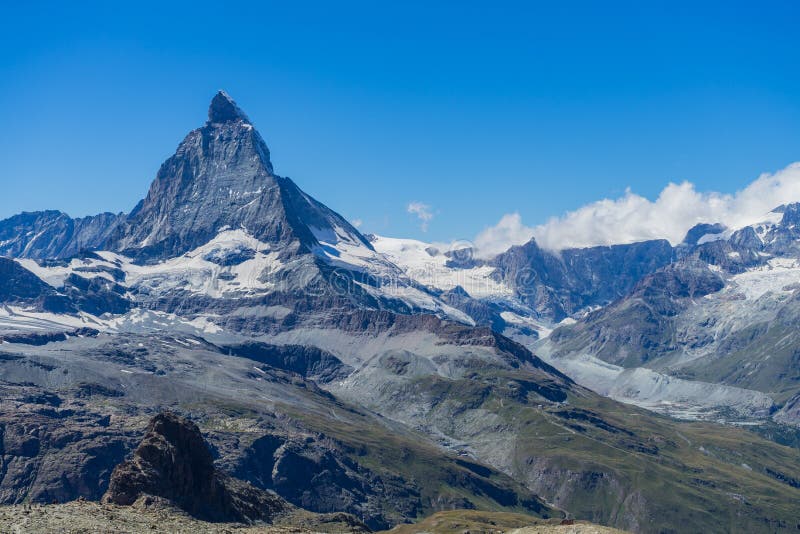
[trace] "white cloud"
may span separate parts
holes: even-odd
[[[359,218],[358,218],[351,220],[351,223],[354,227],[358,229],[359,228],[363,225],[363,220]]]
[[[421,202],[414,201],[407,205],[407,212],[416,216],[420,222],[420,229],[426,233],[430,222],[434,216],[429,205]]]
[[[652,201],[629,190],[620,198],[600,200],[558,217],[551,218],[547,223],[533,228],[525,226],[517,213],[505,215],[495,226],[485,229],[474,239],[482,256],[492,256],[512,246],[525,243],[533,236],[543,248],[558,250],[566,248],[616,244],[663,238],[674,244],[679,243],[691,227],[700,222],[720,222],[732,228],[737,228],[761,221],[767,213],[779,205],[800,200],[800,163],[795,163],[773,174],[763,174],[741,191],[731,194],[697,192],[693,184],[686,182],[679,184],[671,183],[664,188],[656,200]]]
[[[518,213],[505,214],[496,225],[485,229],[475,237],[474,242],[478,255],[485,258],[491,257],[503,252],[513,245],[518,245],[528,242],[533,236],[534,229],[523,225],[521,217]]]

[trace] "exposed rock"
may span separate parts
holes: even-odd
[[[687,233],[683,241],[683,244],[692,246],[697,245],[700,240],[706,236],[711,236],[716,237],[727,229],[725,226],[721,224],[700,223],[691,228]]]
[[[345,364],[335,356],[328,352],[315,347],[299,345],[287,345],[279,346],[255,342],[250,342],[239,345],[227,347],[231,354],[246,357],[255,361],[264,363],[271,367],[293,372],[321,383],[343,379],[353,371],[352,367]]]
[[[667,240],[655,240],[628,244],[564,250],[555,252],[540,248],[534,239],[524,245],[513,247],[490,262],[497,268],[494,276],[508,285],[522,301],[529,305],[539,314],[556,322],[587,307],[607,304],[627,293],[645,276],[670,263],[674,257],[673,249]]]
[[[224,228],[244,228],[262,242],[278,247],[286,258],[300,251],[308,252],[319,243],[316,236],[325,235],[330,241],[343,240],[372,249],[367,240],[342,217],[302,192],[291,180],[274,174],[269,151],[264,141],[241,110],[226,93],[220,91],[211,102],[208,121],[203,127],[190,132],[173,155],[161,167],[145,199],[140,202],[104,245],[108,250],[118,250],[143,260],[174,257],[206,243]]]
[[[691,303],[691,299],[698,298],[721,290],[725,286],[722,278],[703,263],[693,260],[687,260],[668,266],[649,275],[639,282],[629,295],[604,308],[591,313],[581,322],[556,329],[549,338],[565,353],[580,347],[605,361],[626,367],[635,367],[654,359],[673,349],[676,335],[675,317]]]
[[[331,534],[353,534],[369,532],[351,516],[344,514],[321,515],[305,513],[301,511],[281,519],[280,524],[245,525],[238,523],[217,523],[206,522],[193,517],[166,501],[151,497],[143,497],[131,506],[122,506],[79,500],[63,504],[30,504],[11,506],[0,506],[0,532],[57,532],[61,534],[77,534],[114,532],[120,534],[140,534],[144,532],[167,532],[171,534],[230,534],[234,532],[241,534],[313,534],[323,532]]]
[[[261,488],[273,490],[293,504],[320,513],[346,512],[362,518],[369,527],[375,529],[387,528],[395,523],[383,504],[388,501],[407,518],[417,517],[424,508],[419,490],[412,481],[386,474],[380,475],[360,465],[345,455],[346,445],[318,435],[293,435],[267,434],[258,438],[245,448],[232,471],[234,475],[248,481]]]
[[[215,470],[211,454],[197,426],[185,419],[167,412],[158,415],[151,420],[144,438],[134,453],[133,458],[117,466],[112,475],[108,490],[103,498],[104,502],[120,505],[130,505],[143,495],[150,495],[167,499],[196,517],[213,521],[232,521],[236,522],[271,521],[276,515],[287,512],[291,507],[283,499]]]
[[[24,305],[35,309],[59,313],[75,311],[74,305],[65,297],[14,260],[0,257],[0,303],[5,304]]]
[[[80,253],[85,250],[97,249],[125,216],[121,214],[104,213],[95,216],[73,219],[61,211],[26,212],[0,221],[0,256],[6,256],[26,258],[66,258]]]
[[[82,408],[76,404],[64,401],[60,396],[27,386],[9,387],[0,383],[0,505],[24,502],[63,502],[81,497],[98,501],[105,492],[112,470],[134,446],[135,439],[131,433],[105,416]]]

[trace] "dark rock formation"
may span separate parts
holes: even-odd
[[[65,401],[61,396],[27,385],[10,386],[0,380],[0,504],[12,504],[24,502],[64,502],[78,498],[99,500],[106,489],[112,470],[134,446],[134,438],[115,424],[110,424],[108,417]]]
[[[43,311],[50,311],[58,313],[77,311],[69,299],[44,282],[32,273],[13,260],[0,257],[0,304],[12,304],[25,305]]]
[[[51,287],[44,282],[31,272],[24,268],[15,261],[7,258],[0,258],[0,302],[5,303],[14,303],[35,300],[54,293]]]
[[[269,521],[276,516],[289,510],[291,506],[281,498],[217,471],[210,452],[197,426],[185,419],[170,413],[162,413],[153,418],[141,443],[134,453],[133,458],[118,465],[112,475],[108,490],[103,498],[104,502],[122,505],[130,505],[143,495],[165,498],[197,518],[213,521]]]
[[[712,224],[708,223],[700,223],[691,228],[687,233],[683,241],[683,244],[693,246],[697,245],[701,238],[707,235],[713,235],[715,236],[720,234],[726,230],[725,226],[719,223]]]
[[[627,367],[637,367],[674,349],[676,336],[674,318],[690,304],[691,299],[701,297],[721,290],[724,286],[724,280],[704,263],[693,260],[684,260],[661,269],[643,278],[628,295],[604,308],[592,312],[583,320],[573,325],[557,328],[551,335],[552,341],[558,345],[560,351],[585,350],[608,362]]]
[[[230,354],[248,358],[275,368],[296,373],[320,383],[325,383],[346,378],[354,369],[345,364],[331,353],[312,346],[298,345],[286,345],[280,346],[257,342],[250,342],[226,348]]]

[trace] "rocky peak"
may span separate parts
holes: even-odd
[[[231,97],[225,91],[220,90],[213,98],[209,107],[208,118],[208,123],[222,123],[241,120],[245,123],[249,124],[250,122],[246,114],[242,111]]]
[[[780,223],[784,226],[790,226],[800,224],[800,203],[792,203],[783,207],[783,215]]]
[[[209,110],[209,120],[204,126],[189,133],[172,156],[161,167],[145,199],[141,201],[105,244],[107,249],[121,252],[142,261],[156,261],[178,256],[207,243],[223,229],[242,229],[285,256],[293,256],[300,250],[308,252],[318,245],[317,236],[325,236],[335,240],[340,238],[372,248],[360,234],[341,217],[303,192],[291,180],[274,174],[267,146],[245,114],[226,93],[221,91],[213,97]]]

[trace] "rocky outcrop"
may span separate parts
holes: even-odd
[[[212,521],[268,521],[292,508],[281,498],[217,471],[210,452],[197,426],[185,419],[170,413],[162,413],[153,418],[142,441],[135,451],[132,459],[124,462],[115,468],[107,491],[103,498],[104,502],[120,505],[131,505],[144,494],[167,499],[195,517]]]
[[[331,353],[312,346],[298,345],[286,345],[280,346],[257,342],[249,342],[233,346],[226,347],[230,354],[243,357],[266,364],[270,367],[292,372],[320,383],[325,383],[346,378],[354,369],[345,364]]]
[[[75,311],[74,307],[65,296],[60,294],[54,289],[15,261],[11,259],[0,257],[0,304],[23,305],[44,311],[63,312]]]
[[[379,474],[365,467],[347,456],[348,445],[318,434],[286,434],[270,433],[259,437],[243,449],[242,453],[231,467],[233,475],[247,481],[260,488],[272,490],[293,504],[318,513],[345,512],[361,518],[370,528],[381,530],[391,528],[397,521],[388,510],[394,507],[403,517],[410,518],[418,516],[424,508],[420,491],[413,480],[408,480],[385,473]]]
[[[100,499],[105,491],[113,469],[135,445],[135,438],[109,417],[71,402],[64,396],[26,385],[9,386],[0,381],[0,504],[11,504],[25,502],[64,502],[81,497],[94,500]]]

